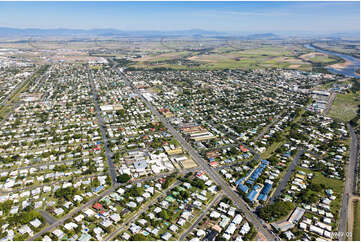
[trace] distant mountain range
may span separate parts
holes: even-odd
[[[228,33],[226,32],[210,31],[199,29],[182,30],[166,31],[150,30],[138,31],[126,31],[114,29],[91,29],[87,30],[81,29],[67,29],[63,28],[53,29],[26,28],[24,29],[16,28],[0,27],[0,37],[35,37],[58,36],[87,36],[110,37],[154,37],[177,36],[181,36],[204,37],[210,36],[217,37],[234,36],[234,34]],[[276,34],[270,33],[264,33],[260,34],[253,34],[249,35],[243,34],[241,35],[237,34],[238,38],[247,39],[273,39],[278,38]]]
[[[280,37],[272,33],[265,33],[263,34],[255,34],[247,35],[247,37],[245,38],[252,39],[277,39]]]
[[[0,27],[0,37],[48,37],[52,36],[75,37],[144,37],[148,38],[157,37],[183,37],[181,36],[200,38],[204,37],[227,38],[234,37],[238,39],[250,39],[248,40],[257,39],[281,39],[287,36],[309,37],[314,36],[321,37],[319,36],[337,38],[341,37],[359,36],[359,33],[346,33],[324,34],[305,32],[295,33],[297,32],[285,32],[276,34],[272,33],[251,33],[210,31],[199,29],[166,31],[152,30],[133,30],[125,31],[127,30],[107,29],[70,29],[62,28],[52,29],[26,28],[22,29],[20,28]]]
[[[81,29],[64,29],[66,28],[50,29],[28,28],[24,29],[16,28],[0,27],[0,36],[25,36],[30,37],[53,36],[143,36],[147,37],[152,36],[173,36],[171,35],[197,36],[222,35],[227,34],[219,32],[203,30],[199,29],[183,30],[167,31],[154,31],[150,30],[138,31],[126,31],[114,29],[91,29],[87,30]]]

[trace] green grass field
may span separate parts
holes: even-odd
[[[313,62],[318,63],[327,63],[336,61],[336,60],[327,56],[316,56],[316,57],[309,59]]]
[[[341,207],[341,202],[343,190],[344,185],[342,180],[340,180],[328,178],[324,176],[319,172],[313,172],[314,174],[312,181],[313,184],[319,184],[323,185],[327,188],[329,188],[333,190],[336,196],[336,199],[331,202],[331,212],[335,214],[338,214],[338,212]]]
[[[357,201],[353,203],[354,208],[353,213],[354,211],[354,217],[352,235],[352,240],[355,241],[360,241],[360,202],[358,199]]]
[[[261,158],[263,159],[267,159],[267,158],[271,157],[271,156],[275,150],[285,143],[286,142],[283,141],[279,142],[275,142],[270,145],[265,152],[261,154]]]
[[[344,181],[340,180],[329,178],[326,177],[319,172],[314,172],[313,170],[314,177],[313,175],[312,182],[314,184],[322,184],[326,186],[324,187],[328,187],[330,188],[335,192],[339,194],[342,194],[343,192],[343,182]]]
[[[355,93],[341,94],[337,94],[336,98],[328,114],[329,117],[342,121],[346,122],[350,120],[356,116],[357,115],[358,107],[359,103],[360,105],[360,94],[358,91],[355,95]]]
[[[216,48],[206,53],[202,53],[198,51],[191,52],[191,51],[170,52],[161,54],[150,55],[140,59],[135,59],[135,63],[130,67],[141,69],[149,69],[162,68],[196,70],[211,70],[234,69],[241,69],[246,70],[260,68],[260,69],[269,68],[278,68],[304,70],[305,71],[311,70],[311,64],[298,57],[301,46],[282,46],[278,45],[262,47],[256,44],[245,43],[248,47],[245,49],[237,49],[230,47],[226,47]],[[182,59],[190,64],[181,63],[181,65],[173,61]],[[161,60],[163,62],[156,63]]]
[[[341,207],[341,203],[343,191],[344,184],[342,180],[339,180],[325,177],[321,172],[318,172],[312,171],[308,169],[300,167],[298,167],[297,170],[300,170],[307,173],[313,172],[312,184],[317,184],[324,185],[327,190],[329,188],[333,190],[336,197],[336,199],[331,202],[331,212],[335,214],[338,214],[338,212]],[[325,193],[322,193],[323,198],[325,195]]]

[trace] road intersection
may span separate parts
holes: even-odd
[[[262,221],[254,213],[250,211],[249,207],[235,191],[231,189],[229,185],[218,173],[215,169],[211,168],[208,164],[199,154],[180,134],[173,126],[169,124],[165,117],[160,114],[148,100],[144,98],[142,94],[122,72],[116,67],[112,67],[122,76],[126,84],[131,87],[133,91],[137,94],[150,110],[163,124],[173,136],[181,145],[188,153],[197,164],[205,170],[208,175],[217,185],[221,187],[224,192],[233,202],[246,216],[250,222],[254,225],[256,230],[264,235],[267,240],[274,240],[278,239],[273,233],[266,228],[266,226],[262,225]]]
[[[219,167],[216,169],[209,166],[208,162],[201,157],[201,156],[186,140],[168,121],[142,94],[140,90],[133,85],[132,81],[120,71],[118,67],[114,64],[113,68],[123,79],[128,86],[133,90],[146,105],[149,109],[168,130],[184,149],[200,167],[189,169],[183,169],[178,172],[183,173],[204,170],[207,174],[221,189],[223,194],[230,198],[238,209],[240,209],[250,222],[254,225],[260,236],[258,238],[262,238],[273,241],[280,239],[255,213],[241,197],[218,172]],[[83,205],[73,210],[62,218],[53,222],[47,227],[33,236],[30,240],[33,240],[46,233],[51,231],[82,210],[90,206],[103,197],[108,195],[116,190],[121,185],[117,183],[116,174],[116,170],[113,162],[108,140],[98,101],[97,93],[93,77],[89,70],[89,81],[94,101],[99,127],[102,133],[103,142],[109,168],[109,172],[112,182],[112,186],[107,190],[103,192]],[[351,145],[350,160],[348,165],[342,207],[340,211],[339,231],[346,235],[347,214],[349,194],[353,192],[353,185],[351,178],[355,178],[355,171],[357,156],[357,147],[359,147],[354,136],[356,136],[351,126],[349,126],[351,133],[352,141]],[[297,165],[299,159],[304,151],[299,149],[292,163],[288,169],[285,176],[271,199],[271,204],[275,201],[280,193],[287,183],[290,176]],[[144,212],[148,205],[139,210],[126,224],[126,227],[123,225],[106,237],[107,241],[113,239],[123,230],[143,212]],[[211,205],[221,198],[219,194],[209,205],[205,211],[199,216],[194,224],[180,236],[180,241],[184,239],[188,233],[192,231],[206,214]],[[132,180],[132,183],[136,181],[141,182],[166,176],[166,173],[158,175]],[[278,118],[265,127],[261,134],[256,137],[256,140],[263,136],[266,131],[277,122]],[[260,157],[258,153],[251,149],[248,149],[254,154],[254,159],[258,160]],[[346,239],[344,237],[338,239]]]

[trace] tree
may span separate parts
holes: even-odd
[[[174,182],[176,175],[177,174],[173,173],[169,176],[165,178],[167,179],[162,183],[162,189],[164,189],[168,188],[170,184]]]
[[[260,217],[267,221],[271,221],[276,220],[285,216],[289,214],[294,208],[294,204],[290,202],[278,201],[272,205],[268,205],[264,207],[261,208],[258,213]]]
[[[41,216],[41,214],[35,210],[31,210],[31,211],[24,213],[22,215],[20,220],[22,224],[26,224],[35,219],[36,218],[40,218]]]
[[[164,220],[168,220],[169,218],[169,216],[166,210],[163,209],[159,214],[159,217],[163,218]]]
[[[181,198],[184,200],[189,198],[190,196],[189,192],[187,191],[180,191],[180,193],[179,193]]]
[[[97,178],[93,178],[92,182],[91,180],[91,185],[92,187],[96,187],[100,186],[100,182]]]
[[[317,202],[319,199],[318,194],[310,190],[304,190],[306,191],[302,191],[299,196],[298,201],[308,204],[312,204]]]
[[[274,154],[272,157],[268,158],[268,160],[271,164],[273,166],[277,165],[277,164],[279,160]]]
[[[323,188],[321,184],[317,184],[311,183],[309,187],[311,190],[319,193],[323,191],[322,190]]]
[[[76,193],[77,191],[78,190],[72,187],[68,187],[66,188],[59,188],[59,189],[55,191],[54,195],[56,196],[54,197],[61,198],[65,198],[67,200],[72,200],[72,199]]]
[[[148,240],[146,236],[142,234],[137,234],[133,235],[130,239],[132,241],[146,241]]]
[[[10,211],[10,210],[12,206],[13,202],[12,200],[7,200],[7,201],[0,203],[0,211],[3,211],[5,215],[6,214]]]
[[[195,179],[191,182],[191,185],[200,189],[204,189],[205,187],[205,181],[204,181],[200,179],[197,178]]]
[[[107,175],[106,180],[105,180],[107,185],[111,185],[111,179],[109,175]]]
[[[121,183],[125,183],[129,181],[131,177],[129,176],[131,175],[126,174],[122,174],[117,177],[117,182]]]
[[[232,147],[229,152],[231,155],[237,155],[238,153],[238,151],[236,147]]]

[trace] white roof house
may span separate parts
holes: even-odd
[[[235,231],[237,228],[237,226],[233,223],[231,223],[228,227],[225,232],[226,233],[230,235],[233,235]]]
[[[220,213],[216,211],[212,211],[210,215],[211,218],[218,218],[222,215]]]
[[[114,213],[114,214],[111,215],[110,218],[111,219],[115,222],[119,222],[120,220],[121,219],[119,214]]]
[[[161,236],[162,239],[166,241],[168,241],[172,236],[173,235],[168,232],[165,233],[165,234]]]
[[[316,233],[322,236],[324,231],[324,230],[320,228],[313,225],[310,225],[309,230],[311,232]]]
[[[52,232],[56,237],[60,239],[61,238],[65,235],[64,232],[59,229],[57,229]]]
[[[241,215],[239,214],[237,214],[234,218],[232,222],[232,223],[236,224],[240,224],[241,223],[243,219]]]
[[[31,221],[30,222],[31,225],[35,228],[37,228],[42,224],[40,220],[36,218],[37,219],[35,219]]]
[[[249,232],[250,228],[249,224],[248,223],[247,221],[242,227],[239,233],[243,235],[247,234]]]

